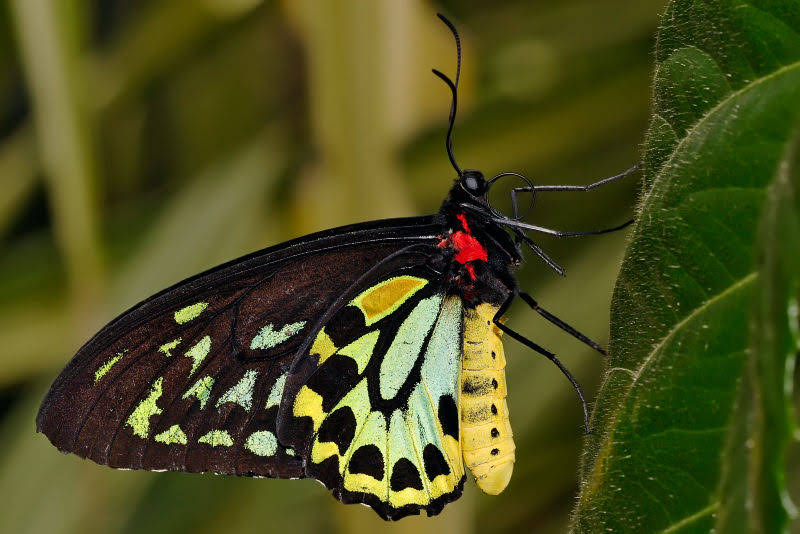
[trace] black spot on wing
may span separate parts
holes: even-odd
[[[329,412],[341,398],[344,392],[348,391],[354,387],[358,378],[358,366],[352,358],[338,355],[333,355],[324,362],[309,379],[306,385],[322,397],[322,407],[325,412]]]
[[[339,456],[333,455],[319,464],[309,463],[307,466],[306,475],[315,478],[324,484],[327,488],[332,489],[338,487],[341,483],[341,476],[339,470]]]
[[[344,306],[328,323],[324,329],[336,347],[342,347],[346,345],[359,337],[364,333],[366,326],[363,313],[357,306]]]
[[[344,406],[339,408],[325,418],[319,429],[318,438],[319,442],[333,442],[338,446],[339,454],[343,455],[348,448],[355,434],[356,426],[356,421],[351,407]]]
[[[446,475],[450,474],[450,469],[441,451],[434,444],[427,444],[423,451],[424,469],[429,480],[432,481],[439,475]]]
[[[439,398],[438,416],[443,432],[457,440],[459,439],[459,429],[458,412],[456,404],[452,396],[450,395],[444,395]]]
[[[414,464],[409,460],[405,458],[401,458],[394,463],[390,484],[391,491],[398,492],[407,488],[411,488],[422,491],[423,487],[419,472]]]
[[[356,450],[351,457],[348,468],[349,472],[355,474],[365,474],[379,481],[383,480],[384,476],[384,464],[383,457],[379,448],[375,445],[369,444],[361,447]]]

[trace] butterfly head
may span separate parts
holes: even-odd
[[[491,184],[484,176],[483,172],[473,169],[465,169],[459,173],[450,191],[448,198],[445,202],[445,206],[449,206],[454,211],[461,211],[465,208],[473,215],[482,218],[493,216],[492,209],[487,200],[488,191]]]
[[[475,197],[483,197],[487,187],[487,183],[482,172],[472,169],[468,169],[463,171],[459,178],[459,184],[466,192]]]
[[[449,160],[458,177],[440,211],[449,217],[454,232],[459,232],[462,227],[467,232],[469,218],[476,221],[476,235],[485,234],[488,242],[494,243],[507,259],[507,265],[518,265],[522,260],[520,245],[511,239],[502,224],[511,219],[494,209],[488,201],[488,190],[498,178],[512,173],[503,173],[487,181],[482,172],[472,169],[462,170],[455,157],[453,146],[453,132],[456,116],[461,63],[461,44],[459,35],[452,23],[440,14],[438,16],[451,31],[455,39],[457,55],[456,72],[454,80],[438,70],[433,69],[433,73],[445,83],[451,92],[451,102],[447,133],[445,144]]]

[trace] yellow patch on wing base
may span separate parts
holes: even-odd
[[[326,360],[338,350],[331,339],[327,334],[324,327],[319,331],[309,352],[312,355],[316,354],[319,355],[318,365],[322,365]]]
[[[427,284],[427,280],[412,276],[399,276],[391,278],[368,289],[355,298],[350,304],[358,307],[364,315],[366,326],[373,324],[396,310],[410,297]]]
[[[317,393],[306,386],[302,386],[295,397],[293,412],[295,417],[310,417],[313,422],[313,426],[315,433],[319,428],[325,415],[322,406],[322,397]]]

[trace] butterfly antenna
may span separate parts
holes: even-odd
[[[448,156],[452,165],[460,177],[462,172],[456,161],[453,151],[453,143],[452,139],[457,107],[457,90],[460,77],[461,61],[461,44],[459,35],[454,25],[445,17],[441,14],[437,14],[438,18],[443,21],[451,31],[455,39],[457,50],[457,67],[455,83],[447,76],[437,69],[432,69],[432,72],[446,83],[450,89],[452,94],[452,101],[449,116],[449,126],[446,141],[446,145]]]

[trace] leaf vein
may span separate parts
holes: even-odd
[[[720,504],[719,501],[714,501],[706,507],[691,515],[685,517],[679,521],[662,530],[662,534],[666,534],[678,531],[679,529],[692,523],[706,516],[714,513],[718,509]]]
[[[712,304],[740,288],[754,281],[757,276],[757,272],[751,272],[728,287],[713,297],[705,301],[674,326],[650,352],[633,374],[633,378],[621,397],[617,408],[612,415],[608,426],[609,430],[604,439],[602,446],[598,450],[597,459],[607,454],[613,442],[612,437],[614,428],[623,410],[624,402],[630,395],[644,371],[655,358],[667,341],[676,334],[693,319]],[[599,478],[599,472],[602,462],[596,461],[592,470],[592,474],[586,482],[588,487],[590,479]],[[580,500],[586,499],[586,494],[582,492]]]
[[[651,196],[656,188],[655,183],[660,182],[666,168],[668,168],[687,141],[697,129],[724,106],[735,98],[749,91],[764,82],[794,68],[800,67],[800,61],[796,61],[773,71],[766,75],[755,79],[739,89],[728,94],[691,126],[686,130],[686,134],[679,141],[674,148],[669,157],[661,166],[656,178],[653,182],[654,186],[647,190],[641,203],[642,207],[648,205]],[[634,235],[638,233],[640,217],[635,224]]]

